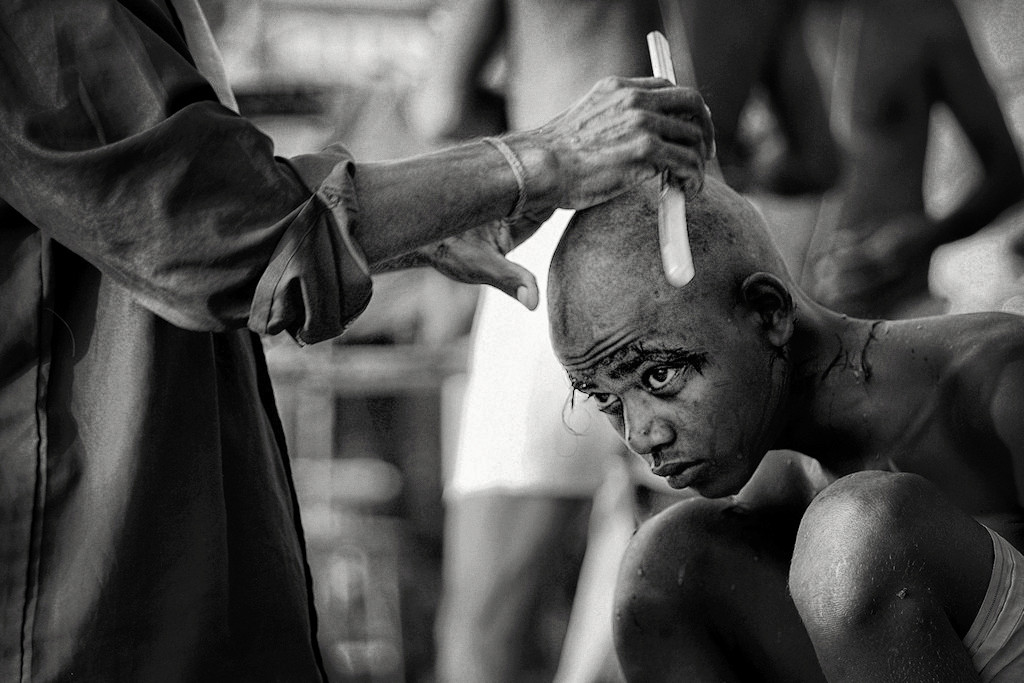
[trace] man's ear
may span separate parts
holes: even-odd
[[[789,341],[794,329],[794,306],[792,296],[784,282],[774,275],[764,272],[757,272],[747,277],[741,286],[741,296],[744,303],[751,311],[760,317],[761,327],[770,343],[780,349]]]

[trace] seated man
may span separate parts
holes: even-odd
[[[794,284],[755,209],[724,184],[708,177],[704,190],[687,206],[696,277],[682,289],[668,285],[659,260],[656,189],[648,186],[576,214],[554,254],[548,288],[552,343],[573,384],[603,410],[631,448],[675,488],[691,487],[703,496],[679,503],[644,524],[634,538],[619,576],[615,625],[618,655],[630,681],[1024,681],[1024,634],[1018,624],[1024,604],[1023,570],[1024,411],[1024,319],[1008,314],[973,314],[893,322],[847,318],[818,305]]]

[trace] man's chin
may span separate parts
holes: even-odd
[[[674,468],[674,472],[663,478],[671,488],[679,490],[689,489],[706,498],[722,498],[735,495],[745,486],[750,479],[750,473],[738,468],[721,467],[719,463],[712,460],[699,460],[685,466],[678,466]]]
[[[744,483],[734,484],[724,481],[694,481],[687,487],[705,498],[723,498],[735,495],[742,489]]]

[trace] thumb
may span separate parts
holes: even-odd
[[[535,277],[529,270],[514,262],[503,258],[494,263],[492,267],[486,275],[484,281],[517,300],[530,310],[535,310],[539,302],[539,288]]]

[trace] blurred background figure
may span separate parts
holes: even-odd
[[[731,186],[746,194],[765,214],[790,271],[800,273],[816,221],[822,193],[836,184],[841,168],[841,155],[832,135],[817,67],[805,36],[809,0],[778,0],[774,2],[750,2],[746,0],[662,0],[661,5],[679,81],[693,83],[700,89],[713,113],[721,174]]]
[[[804,275],[810,294],[836,310],[863,317],[904,317],[941,312],[945,304],[929,292],[928,275],[933,253],[940,247],[974,234],[1024,197],[1024,181],[1019,156],[995,92],[980,63],[961,15],[952,0],[845,0],[841,2],[816,1],[811,31],[819,45],[833,130],[843,147],[845,163],[843,183],[822,207]],[[938,218],[927,211],[924,186],[932,123],[939,105],[963,132],[981,167],[972,187]]]
[[[737,191],[790,195],[819,194],[833,186],[839,174],[839,153],[828,131],[827,116],[815,69],[804,38],[804,21],[808,0],[782,0],[754,3],[744,0],[663,0],[662,7],[679,79],[697,84],[713,112],[719,161],[724,179]]]
[[[438,9],[439,17],[430,68],[424,73],[422,81],[410,95],[405,108],[411,125],[421,138],[432,141],[469,138],[499,133],[508,129],[508,116],[506,98],[503,92],[507,69],[505,46],[506,9],[504,3],[497,0],[442,0]]]

